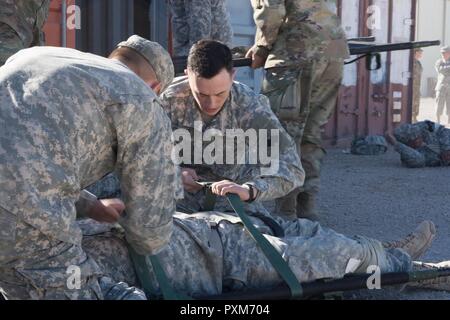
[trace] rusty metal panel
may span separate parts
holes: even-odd
[[[382,62],[382,66],[380,70],[370,72],[370,81],[367,99],[366,98],[367,108],[366,119],[367,127],[366,134],[372,135],[375,134],[382,134],[386,129],[389,110],[389,82],[391,62],[391,57],[390,53],[381,53]],[[373,0],[371,6],[372,16],[374,20],[381,19],[372,26],[371,35],[375,36],[377,42],[384,43],[390,42],[392,26],[392,0]]]
[[[348,144],[348,141],[352,139],[357,132],[359,111],[357,86],[358,68],[358,64],[349,64],[344,67],[344,73],[342,85],[338,98],[336,109],[331,119],[325,127],[323,136],[328,145],[332,144],[337,145]],[[359,34],[359,20],[360,0],[350,0],[342,1],[338,1],[338,12],[342,19],[342,25],[348,37],[357,37]]]
[[[75,28],[67,28],[67,19],[72,18],[67,16],[67,12],[71,13],[71,6],[75,5],[75,0],[53,0],[50,5],[50,9],[49,13],[48,18],[44,27],[44,31],[45,35],[46,45],[51,46],[63,46],[68,47],[75,48]]]

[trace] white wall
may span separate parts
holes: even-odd
[[[227,0],[227,5],[233,30],[233,46],[250,46],[254,44],[255,26],[253,18],[253,10],[249,1],[235,0]],[[246,84],[253,88],[256,92],[260,91],[263,75],[262,69],[257,70],[255,71],[248,67],[243,68],[238,68],[237,80]]]
[[[412,9],[410,0],[395,0],[393,2],[392,41],[393,43],[400,42],[406,42],[410,41],[411,35],[411,22],[412,24],[411,15]],[[411,52],[407,49],[402,51],[396,51],[391,53],[391,68],[390,79],[391,83],[407,86],[410,78],[410,60]]]
[[[359,36],[359,0],[347,0],[342,2],[342,26],[345,31],[348,38],[354,38]],[[343,85],[346,86],[356,86],[357,82],[357,63],[353,63],[345,66],[344,68]]]
[[[417,0],[416,37],[416,41],[435,40],[441,40],[442,45],[450,45],[450,0]],[[428,78],[437,78],[436,72],[434,68],[435,62],[439,59],[440,55],[439,47],[431,47],[427,48],[424,48],[424,54],[421,62],[424,67],[424,72],[422,78],[422,86],[421,90],[423,97],[428,92],[427,87]]]

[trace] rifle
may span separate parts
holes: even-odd
[[[366,58],[366,67],[368,71],[377,70],[381,68],[381,57],[380,53],[385,52],[408,50],[419,48],[434,46],[438,46],[442,43],[439,40],[431,41],[403,42],[405,43],[379,44],[369,42],[363,38],[363,41],[349,41],[349,47],[351,55],[362,55],[354,59],[344,63],[346,64],[350,64],[355,62],[361,59]],[[375,57],[376,65],[373,69],[372,67],[372,62]]]
[[[368,290],[367,283],[372,274],[350,274],[341,279],[329,280],[319,280],[307,283],[302,283],[303,295],[300,299],[307,299],[321,297],[333,293],[337,293],[364,289]],[[266,289],[266,291],[253,289],[243,292],[234,292],[213,296],[208,296],[194,297],[195,299],[208,300],[284,300],[292,298],[289,287],[285,284],[275,288]],[[387,286],[399,285],[422,280],[426,280],[450,276],[450,269],[434,269],[432,270],[415,271],[409,272],[387,273],[381,274],[380,279],[381,288]]]
[[[361,59],[366,58],[366,68],[369,70],[377,70],[381,68],[381,57],[380,53],[387,52],[405,50],[434,46],[438,46],[442,43],[438,40],[432,41],[425,41],[409,42],[385,44],[375,44],[375,37],[364,37],[360,38],[348,39],[349,50],[351,55],[360,55],[360,56],[352,60],[346,62],[346,64],[353,63]],[[183,56],[184,57],[174,57],[173,61],[175,68],[175,73],[179,74],[183,73],[187,65],[187,57]],[[233,67],[246,67],[251,66],[251,58],[237,58],[233,60]],[[372,68],[372,62],[375,57],[376,63],[375,68]]]

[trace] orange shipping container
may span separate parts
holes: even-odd
[[[75,48],[76,44],[75,39],[76,30],[73,26],[74,16],[76,14],[74,4],[75,6],[75,0],[52,0],[51,2],[49,15],[46,23],[44,27],[46,45],[51,46],[66,47]]]

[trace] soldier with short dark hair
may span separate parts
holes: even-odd
[[[264,95],[256,94],[251,88],[234,80],[235,72],[233,68],[231,51],[225,44],[211,40],[201,40],[192,47],[189,54],[186,76],[177,78],[161,96],[165,110],[169,116],[174,132],[187,130],[194,139],[188,143],[190,151],[200,142],[201,147],[195,152],[183,152],[181,164],[182,175],[186,197],[178,202],[178,210],[185,212],[195,212],[204,210],[205,193],[198,181],[213,182],[212,191],[217,194],[236,193],[247,203],[249,213],[269,214],[262,204],[262,201],[272,200],[288,193],[302,184],[304,175],[293,141],[270,108],[269,100]],[[223,149],[221,154],[217,149],[214,154],[220,154],[220,158],[207,160],[203,156],[207,154],[209,144],[196,141],[194,137],[202,137],[208,133],[215,133],[211,138],[215,141],[233,141],[232,147]],[[261,160],[262,147],[263,143],[274,148],[276,153],[271,153],[273,169]],[[246,138],[242,141],[234,138],[230,139],[232,132],[249,132],[255,132],[255,141]],[[223,197],[216,205],[215,210],[222,211],[232,210]],[[253,163],[248,155],[251,150],[256,150],[259,156]],[[238,156],[238,149],[243,150],[243,157]],[[278,138],[272,138],[272,133],[277,134]],[[200,162],[195,162],[199,154]],[[268,133],[264,138],[261,132]]]

